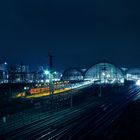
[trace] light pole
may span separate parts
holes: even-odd
[[[54,93],[54,88],[53,79],[53,75],[50,71],[46,70],[45,70],[44,74],[47,76],[48,74],[49,78],[49,87],[50,95]]]
[[[99,90],[99,97],[103,96],[102,95],[102,90],[101,87],[102,89],[101,85],[102,87],[101,83],[102,85],[101,79],[102,81],[101,75],[101,71],[100,69],[99,76],[100,81]]]
[[[49,85],[50,95],[53,95],[54,91],[53,76],[53,74],[51,72],[49,75]]]
[[[49,88],[50,96],[51,104],[51,108],[53,108],[53,98],[54,90],[53,77],[53,73],[51,71],[45,70],[44,73],[46,76],[49,76]]]
[[[71,94],[70,106],[72,109],[73,105],[73,100],[72,91],[71,93],[70,96]]]
[[[72,94],[73,88],[73,86],[71,82],[71,86],[70,97],[70,106],[72,109],[73,105],[73,94],[72,96],[73,92]]]

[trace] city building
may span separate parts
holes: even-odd
[[[0,83],[8,83],[8,67],[6,62],[2,63],[0,63]]]
[[[28,83],[30,78],[30,75],[29,66],[25,65],[18,65],[14,66],[10,66],[8,70],[9,72],[8,71],[9,76],[8,81],[9,79],[9,83]]]

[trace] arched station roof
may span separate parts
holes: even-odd
[[[124,81],[124,76],[122,71],[120,71],[122,70],[118,68],[112,64],[108,63],[99,63],[89,68],[86,72],[84,78],[84,80],[86,80],[98,83],[109,83],[107,84],[114,83],[123,83]]]

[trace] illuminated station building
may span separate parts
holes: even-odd
[[[84,80],[94,82],[92,83],[99,84],[123,84],[124,82],[124,75],[122,71],[120,71],[122,70],[113,65],[108,63],[100,63],[98,64],[97,64],[88,69],[86,73],[85,72]]]
[[[61,80],[76,81],[78,82],[83,81],[89,82],[95,84],[123,84],[125,79],[123,71],[115,66],[109,63],[99,63],[95,65],[94,65],[88,69],[84,71],[80,70],[76,68],[71,68],[64,71]]]

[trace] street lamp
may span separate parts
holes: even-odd
[[[53,75],[50,71],[46,70],[45,69],[44,74],[47,76],[49,76],[49,84],[50,94],[53,94],[54,90],[53,85]]]
[[[45,70],[44,73],[45,75],[49,75],[51,73],[47,70]]]
[[[55,74],[57,74],[56,70],[54,73]]]

